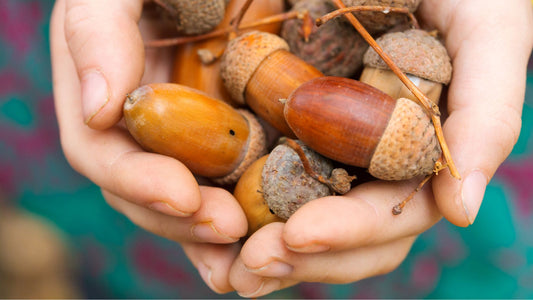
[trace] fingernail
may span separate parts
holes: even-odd
[[[200,262],[200,263],[197,264],[197,268],[199,272],[200,275],[206,284],[215,292],[221,294],[224,292],[222,291],[216,287],[212,281],[212,270],[204,264]]]
[[[173,207],[167,203],[158,201],[159,202],[154,202],[149,205],[150,210],[151,209],[167,215],[175,216],[180,217],[188,217],[192,215],[192,213],[189,213],[183,212]]]
[[[294,252],[303,253],[318,253],[325,252],[329,250],[330,250],[330,246],[322,244],[313,243],[302,247],[295,247],[287,245],[288,249]]]
[[[234,238],[223,234],[218,231],[215,227],[212,222],[204,222],[202,223],[198,223],[191,226],[191,233],[197,240],[206,242],[221,243],[230,243],[238,241],[238,238]]]
[[[249,272],[260,275],[260,276],[273,277],[282,277],[287,276],[291,274],[293,270],[292,266],[286,263],[279,261],[275,260],[262,267],[258,268],[250,268],[246,267]]]
[[[253,292],[249,293],[243,293],[238,291],[237,293],[242,297],[247,298],[253,298],[262,296],[270,293],[279,289],[280,289],[281,285],[281,281],[279,279],[271,278],[269,279],[264,279],[263,281],[257,290]]]
[[[105,105],[109,99],[109,95],[107,82],[103,76],[99,71],[91,71],[83,76],[81,81],[82,103],[83,113],[86,125],[93,119],[93,118]]]
[[[461,191],[462,202],[465,213],[471,226],[472,225],[477,215],[485,193],[486,185],[488,184],[488,180],[486,176],[479,170],[475,170],[468,175],[465,179],[462,184]]]

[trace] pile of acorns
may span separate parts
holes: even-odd
[[[300,207],[311,200],[329,195],[346,193],[355,182],[341,166],[364,168],[375,178],[385,180],[403,180],[431,174],[442,153],[430,116],[418,103],[416,98],[398,77],[343,16],[336,17],[319,27],[313,21],[337,9],[331,0],[271,1],[255,0],[247,10],[240,25],[283,13],[288,6],[297,18],[287,18],[280,24],[270,23],[251,29],[232,32],[233,36],[223,35],[178,47],[172,83],[155,83],[140,87],[128,95],[124,108],[124,116],[129,132],[144,149],[176,158],[183,163],[197,176],[208,178],[215,184],[231,189],[247,215],[250,234],[268,223],[287,219]],[[451,62],[446,50],[434,34],[420,29],[412,17],[421,0],[343,0],[347,7],[385,7],[381,11],[361,10],[353,13],[400,69],[431,100],[438,104],[442,88],[451,80]],[[178,28],[186,34],[200,34],[229,27],[247,0],[201,1],[157,0],[174,11]],[[271,134],[265,133],[265,128],[273,129],[281,138],[277,144],[270,146]],[[192,21],[187,21],[184,12],[193,13]],[[211,57],[209,65],[205,63],[206,52]]]

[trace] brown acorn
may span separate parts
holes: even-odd
[[[311,33],[307,37],[302,30],[302,26],[305,20],[299,19],[290,19],[283,22],[280,36],[288,42],[291,52],[316,68],[326,75],[332,76],[351,77],[362,68],[362,59],[363,55],[368,48],[368,44],[364,40],[350,24],[340,19],[335,19],[319,27],[314,24],[311,28]],[[336,8],[329,0],[307,0],[298,2],[290,9],[293,11],[308,11],[311,19],[314,20],[332,11]]]
[[[233,99],[243,104],[247,104],[255,113],[286,136],[293,137],[294,135],[283,118],[283,104],[279,99],[285,99],[301,84],[313,78],[324,76],[321,72],[290,52],[287,43],[277,35],[258,31],[251,31],[237,37],[230,42],[221,60],[221,76],[226,87]]]
[[[248,169],[242,174],[235,187],[233,194],[241,206],[247,218],[248,226],[248,237],[260,228],[272,222],[283,222],[284,220],[280,218],[272,211],[270,209],[263,196],[262,187],[262,178],[261,174],[266,161],[269,155],[265,155],[250,165]]]
[[[452,69],[451,60],[446,49],[438,39],[433,35],[423,30],[413,29],[405,31],[389,33],[385,34],[376,40],[385,53],[389,55],[394,62],[427,97],[434,102],[438,104],[443,86],[448,84],[451,79],[452,73]],[[364,60],[365,67],[360,77],[360,81],[367,83],[383,91],[394,98],[407,98],[417,101],[415,97],[393,72],[389,68],[377,53],[371,48],[365,53]]]
[[[402,13],[389,12],[385,11],[380,12],[368,11],[362,11],[353,13],[365,28],[368,31],[373,34],[377,34],[385,32],[394,27],[409,24],[409,19],[407,15]],[[396,8],[407,8],[409,12],[414,13],[417,9],[422,0],[342,0],[347,7],[358,6],[380,6]]]
[[[177,84],[164,83],[146,85],[138,88],[127,96],[123,111],[128,130],[138,143],[146,150],[173,157],[183,163],[196,175],[211,178],[220,184],[234,183],[252,162],[265,153],[265,135],[262,128],[253,115],[245,110],[236,110],[221,100],[212,98],[200,91]]]
[[[394,99],[381,91],[367,84],[355,80],[338,77],[324,77],[314,79],[303,84],[291,94],[285,105],[284,115],[289,125],[300,140],[319,153],[333,160],[353,166],[367,168],[374,177],[386,180],[402,180],[432,173],[436,162],[441,156],[441,151],[431,119],[418,104],[406,98]]]
[[[194,35],[206,33],[214,29],[223,19],[225,12],[226,0],[158,0],[158,1],[172,18],[176,25],[178,31],[188,35]]]
[[[206,51],[215,55],[223,52],[228,42],[227,36],[220,36],[201,41],[179,45],[176,50],[172,75],[172,82],[188,86],[202,91],[213,97],[224,101],[234,106],[240,105],[236,101],[232,100],[225,87],[220,76],[220,61],[216,60],[208,64],[202,62],[198,54],[199,52]],[[269,1],[253,1],[243,17],[242,24],[283,12],[285,7],[282,0],[273,0]],[[215,29],[220,29],[225,28],[230,25],[231,20],[235,17],[246,0],[233,0],[228,3],[224,18]],[[255,29],[276,34],[278,34],[281,25],[277,23],[259,26]]]

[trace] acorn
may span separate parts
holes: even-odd
[[[290,52],[288,44],[277,35],[258,31],[252,31],[241,35],[230,41],[221,59],[221,76],[225,86],[233,99],[242,104],[246,104],[259,116],[281,132],[284,136],[295,137],[283,118],[283,104],[279,99],[286,99],[298,86],[309,80],[323,75],[321,72]]]
[[[172,82],[188,86],[202,91],[213,97],[224,101],[234,106],[238,106],[238,103],[232,100],[225,87],[220,76],[220,61],[216,60],[208,64],[204,63],[198,54],[208,52],[215,56],[223,52],[228,42],[227,36],[214,37],[206,40],[184,44],[177,47],[174,59],[174,65],[172,73]],[[285,8],[283,0],[272,0],[268,1],[253,1],[243,17],[242,24],[244,24],[273,15],[283,12]],[[230,25],[231,21],[237,14],[246,0],[233,0],[228,3],[224,18],[215,29],[223,29]],[[255,29],[276,34],[277,34],[281,26],[279,23],[261,25]]]
[[[226,0],[158,0],[173,20],[176,25],[178,31],[188,35],[196,35],[208,32],[214,29],[222,20],[225,14]]]
[[[186,165],[193,174],[210,178],[220,184],[234,184],[250,164],[265,153],[265,133],[253,114],[244,110],[237,110],[221,100],[215,99],[200,91],[181,85],[169,83],[155,83],[139,87],[128,95],[123,108],[125,122],[129,131],[134,138],[145,150],[173,157]]]
[[[452,74],[452,69],[451,60],[445,47],[435,36],[423,30],[416,29],[406,30],[408,31],[388,33],[375,40],[378,44],[391,58],[401,71],[405,73],[414,84],[418,86],[427,97],[434,102],[438,104],[444,84],[445,86],[450,82]],[[417,100],[411,92],[389,68],[377,53],[371,48],[365,53],[363,62],[365,66],[359,80],[378,88],[394,98],[407,98]]]
[[[401,98],[397,100],[370,85],[351,79],[339,77],[320,77],[304,83],[290,95],[285,105],[284,114],[288,124],[299,139],[317,152],[333,160],[349,165],[368,169],[369,173],[374,177],[385,180],[403,180],[432,173],[436,162],[441,156],[441,149],[436,136],[432,121],[421,106],[409,99]]]
[[[262,178],[261,174],[266,161],[269,155],[265,155],[251,164],[247,170],[242,174],[235,187],[233,194],[242,208],[246,216],[248,225],[248,237],[260,228],[272,222],[283,222],[284,220],[279,217],[270,209],[263,196],[262,187]]]
[[[407,14],[383,11],[379,12],[369,11],[362,11],[353,13],[361,24],[362,24],[369,33],[374,34],[380,34],[387,31],[392,28],[398,26],[402,26],[410,23],[409,18]],[[380,6],[396,8],[407,8],[409,12],[414,13],[417,9],[422,0],[343,0],[343,2],[347,7],[360,6]]]
[[[299,19],[290,19],[283,22],[280,36],[288,42],[291,52],[316,68],[326,75],[332,76],[351,77],[362,68],[362,59],[363,55],[368,48],[368,44],[365,41],[350,24],[339,18],[331,21],[319,27],[313,24],[311,28],[311,32],[308,37],[302,31],[302,27],[305,20]],[[328,0],[308,0],[298,2],[292,7],[291,11],[308,11],[311,19],[314,20],[336,9],[336,7]]]
[[[309,201],[334,194],[343,194],[349,191],[352,181],[355,177],[349,176],[344,169],[334,168],[333,162],[312,150],[299,141],[289,140],[291,144],[280,143],[271,152],[252,164],[239,180],[234,191],[234,195],[241,205],[247,217],[249,226],[248,234],[250,235],[264,225],[274,222],[284,221],[290,218],[294,212]]]

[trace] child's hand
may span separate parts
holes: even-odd
[[[181,243],[184,249],[208,285],[216,292],[231,292],[228,276],[229,268],[239,250],[234,242],[246,234],[247,226],[244,214],[230,193],[219,188],[199,186],[191,172],[180,162],[172,158],[143,151],[134,141],[126,130],[118,124],[126,95],[141,84],[141,78],[148,82],[169,81],[170,52],[156,53],[145,51],[138,24],[143,4],[143,0],[57,0],[51,20],[51,47],[55,103],[63,150],[72,167],[102,188],[108,203],[140,226],[154,233]],[[148,29],[142,33],[150,38]]]
[[[533,21],[531,3],[527,0],[509,2],[480,0],[459,1],[423,0],[420,9],[421,21],[431,29],[436,27],[443,36],[453,62],[454,72],[447,99],[449,117],[444,124],[444,133],[462,180],[453,179],[447,170],[441,171],[425,189],[418,193],[398,217],[391,214],[392,207],[408,195],[418,185],[414,179],[408,182],[372,182],[357,187],[345,196],[317,199],[300,208],[285,224],[273,223],[257,231],[245,244],[231,271],[231,283],[240,294],[249,297],[258,297],[279,289],[305,281],[335,283],[347,283],[392,271],[403,261],[417,235],[428,229],[443,216],[455,225],[466,226],[474,222],[483,198],[486,186],[498,167],[510,153],[519,135],[521,124],[521,113],[524,97],[527,61],[533,45]]]

